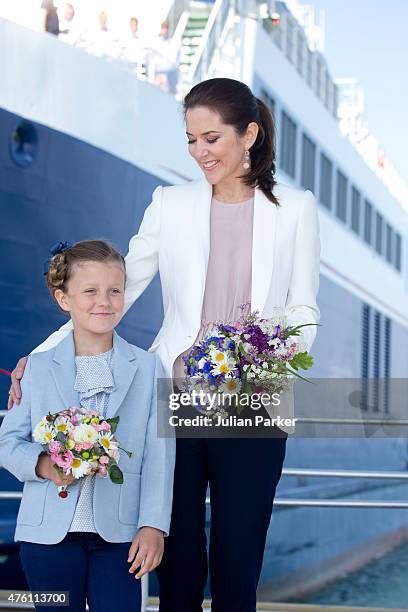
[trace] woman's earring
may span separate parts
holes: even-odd
[[[249,150],[245,150],[244,157],[243,168],[246,170],[250,169],[251,165],[250,160],[250,155]]]

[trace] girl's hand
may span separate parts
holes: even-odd
[[[140,568],[135,578],[139,579],[145,574],[156,568],[160,563],[163,555],[164,547],[164,536],[161,530],[151,527],[142,527],[133,540],[129,550],[128,562],[132,564],[128,571],[131,573],[135,572],[137,568]]]
[[[37,462],[36,469],[36,473],[39,477],[53,481],[57,486],[67,486],[71,484],[76,479],[71,475],[61,477],[56,470],[52,461],[48,454],[42,453],[39,457]]]
[[[17,365],[13,371],[11,375],[12,384],[9,391],[9,395],[7,409],[9,410],[13,407],[13,403],[20,404],[22,394],[21,390],[20,381],[23,376],[25,369],[27,363],[28,357],[23,357],[18,361]]]

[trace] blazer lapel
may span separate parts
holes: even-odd
[[[67,337],[56,346],[51,367],[51,372],[56,386],[65,408],[79,406],[79,397],[74,388],[76,374],[75,365],[75,347],[74,343],[73,332],[70,332]]]
[[[259,188],[256,187],[254,201],[253,237],[252,254],[252,280],[251,307],[252,311],[257,310],[262,313],[268,294],[271,282],[273,270],[276,233],[277,219],[277,208],[275,204],[269,201]]]
[[[199,182],[199,188],[195,202],[196,218],[198,231],[200,236],[200,251],[201,269],[195,272],[199,275],[201,282],[201,303],[204,296],[205,285],[207,273],[210,245],[210,217],[212,194],[212,186],[204,179]]]
[[[107,418],[112,418],[117,412],[125,398],[136,373],[138,367],[137,363],[137,359],[128,343],[114,332],[114,337],[113,344],[114,348],[113,363],[113,372],[115,387],[114,391],[110,395],[107,410]]]

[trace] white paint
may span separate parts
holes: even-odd
[[[189,178],[198,178],[202,174],[189,156],[180,105],[173,98],[152,85],[138,80],[119,62],[99,59],[80,49],[67,45],[51,35],[27,30],[13,23],[0,19],[0,58],[6,58],[0,61],[0,107],[96,146],[172,183],[180,182],[179,174]]]
[[[192,179],[203,175],[189,156],[180,106],[174,99],[148,83],[139,81],[120,64],[96,58],[79,49],[70,47],[52,36],[28,30],[4,20],[0,20],[0,107],[91,144],[133,164],[171,183],[182,182],[183,177]],[[339,130],[336,122],[262,30],[257,35],[254,61],[257,72],[293,116],[327,152],[355,184],[399,231],[406,233],[407,216],[381,182],[369,169]],[[373,296],[373,305],[384,310],[383,303],[403,313],[408,313],[408,293],[403,281],[403,277],[332,216],[322,209],[320,213],[322,241],[322,258],[337,274],[323,267],[322,272],[367,301],[366,291]],[[248,63],[244,70],[249,77]]]

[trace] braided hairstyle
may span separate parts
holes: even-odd
[[[112,246],[107,242],[100,240],[88,240],[86,241],[81,241],[56,254],[51,258],[46,276],[47,285],[52,297],[55,297],[55,291],[60,290],[66,292],[68,283],[76,266],[86,262],[93,261],[115,263],[119,263],[123,269],[125,275],[125,264],[124,259],[120,253]]]
[[[257,138],[250,150],[251,169],[240,177],[247,186],[260,188],[269,201],[279,207],[279,202],[273,191],[276,184],[275,176],[276,168],[276,130],[273,116],[264,102],[255,96],[247,85],[234,79],[226,78],[215,78],[197,83],[184,98],[183,108],[185,117],[188,110],[197,107],[205,107],[219,114],[224,124],[233,126],[238,135],[243,136],[246,132],[248,125],[253,122],[257,123],[259,128]]]

